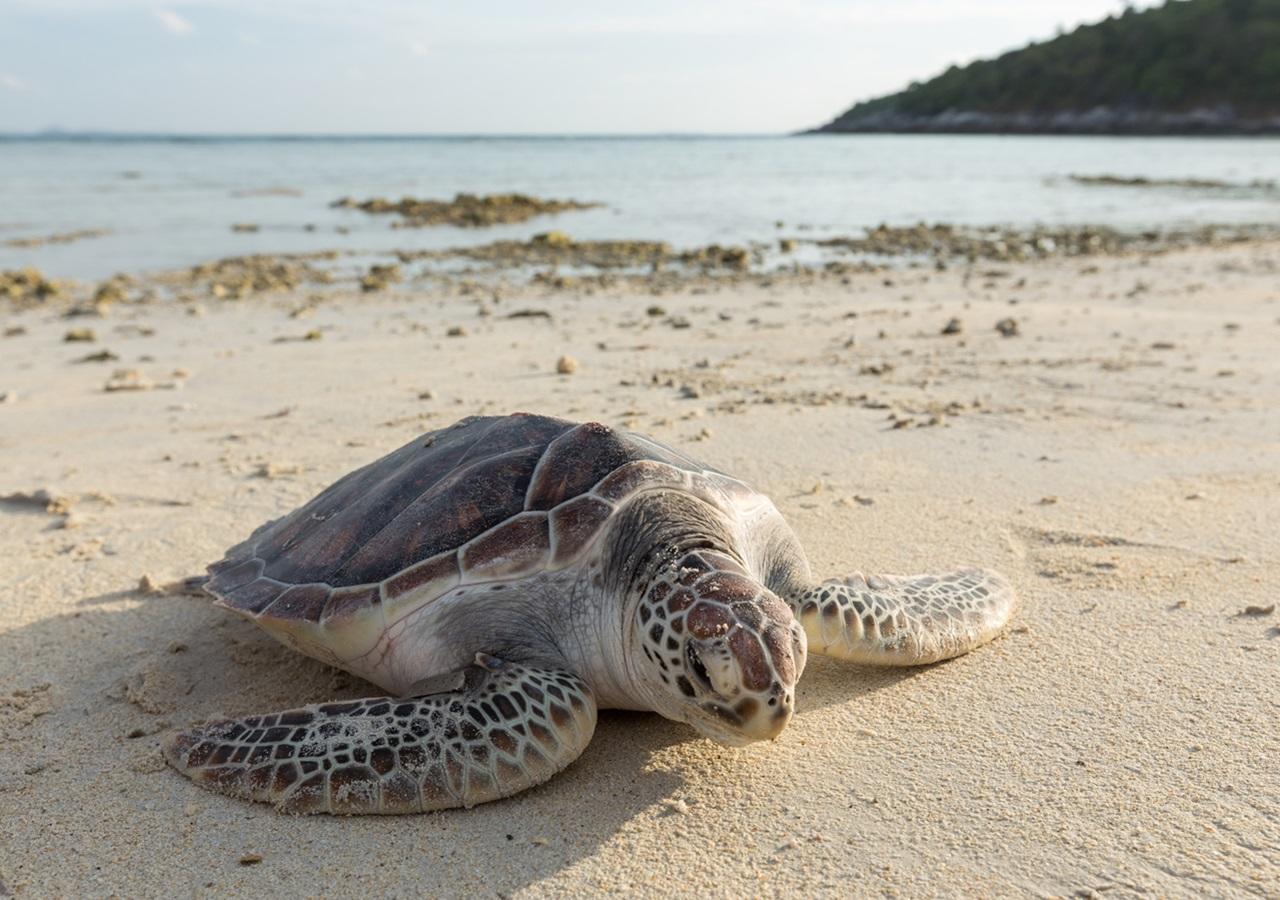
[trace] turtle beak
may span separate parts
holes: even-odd
[[[794,708],[794,693],[790,688],[775,682],[768,694],[747,697],[730,706],[719,702],[710,702],[703,704],[703,708],[714,715],[731,732],[732,738],[723,737],[716,733],[719,728],[707,733],[716,740],[736,746],[755,741],[771,740],[779,736],[791,719]]]
[[[794,693],[790,688],[777,683],[752,716],[744,717],[742,728],[744,734],[753,740],[771,740],[779,736],[791,719],[794,708]]]

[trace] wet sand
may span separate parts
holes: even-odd
[[[1280,544],[1280,242],[1263,242],[1166,254],[778,280],[774,284],[696,285],[657,297],[637,288],[508,292],[481,317],[474,295],[421,295],[404,283],[315,301],[304,290],[224,303],[115,305],[105,317],[68,320],[49,308],[6,315],[0,349],[0,633],[0,896],[231,894],[594,896],[621,889],[645,895],[1178,896],[1273,894],[1280,883],[1280,615],[1274,611]],[[196,598],[146,588],[197,573],[262,521],[288,511],[355,466],[464,415],[528,410],[632,428],[683,447],[767,491],[795,527],[819,573],[927,571],[974,563],[1006,572],[1025,601],[1010,634],[962,659],[916,670],[874,671],[815,657],[799,687],[799,714],[778,741],[731,751],[654,715],[606,712],[584,757],[548,784],[511,799],[469,810],[396,818],[295,818],[205,792],[164,766],[158,747],[164,731],[217,714],[242,714],[373,692],[354,678],[288,652],[267,635]],[[65,341],[71,328],[90,328],[93,341]]]

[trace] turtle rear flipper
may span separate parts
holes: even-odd
[[[967,569],[943,575],[899,576],[866,576],[859,574],[818,584],[792,601],[793,610],[807,633],[809,651],[857,662],[878,665],[917,665],[931,663],[964,654],[999,635],[1016,609],[1018,600],[1010,584],[1002,576],[989,570]]]
[[[586,684],[572,672],[511,664],[480,653],[475,664],[463,669],[460,689],[414,698],[379,697],[310,706],[280,713],[214,722],[175,735],[165,742],[164,755],[171,765],[207,788],[240,798],[273,803],[279,810],[293,813],[392,814],[471,806],[510,795],[547,780],[578,757],[593,735],[597,706]]]

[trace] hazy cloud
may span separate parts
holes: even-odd
[[[155,17],[165,29],[176,35],[184,36],[190,34],[195,30],[192,24],[185,18],[172,10],[163,8],[157,8],[152,11]]]
[[[0,89],[17,92],[25,91],[28,87],[27,83],[15,75],[8,73],[0,73]]]

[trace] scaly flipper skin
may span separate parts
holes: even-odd
[[[310,706],[282,713],[209,723],[166,740],[164,752],[170,764],[205,787],[236,797],[273,803],[281,811],[299,814],[397,814],[471,806],[517,793],[545,781],[574,761],[588,744],[596,723],[596,703],[587,685],[572,672],[513,664],[479,653],[475,664],[462,670],[460,689],[411,699],[380,697]]]
[[[921,665],[959,656],[998,636],[1018,606],[1012,586],[1001,576],[988,570],[968,569],[938,576],[864,576],[860,573],[819,584],[792,601],[793,610],[807,633],[809,651],[850,661],[878,665]]]

